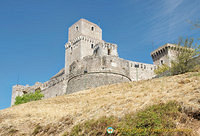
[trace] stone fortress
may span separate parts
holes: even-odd
[[[151,53],[154,64],[149,64],[138,62],[126,60],[118,57],[117,46],[116,44],[105,42],[107,41],[102,40],[102,32],[101,28],[97,25],[85,19],[81,19],[71,26],[68,31],[68,41],[65,45],[65,68],[62,69],[48,81],[43,83],[36,82],[33,86],[26,85],[26,86],[21,85],[17,85],[13,86],[12,90],[12,94],[11,105],[13,105],[15,101],[15,96],[20,96],[27,93],[34,92],[39,88],[44,95],[44,98],[56,97],[57,96],[67,94],[104,85],[125,82],[143,80],[151,79],[155,76],[154,71],[158,65],[166,64],[170,66],[170,62],[175,56],[174,50],[176,45],[171,44],[167,44],[159,48]]]

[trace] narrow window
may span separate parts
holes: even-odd
[[[164,63],[162,59],[161,61],[161,65],[165,64]]]
[[[141,68],[143,68],[143,64],[141,64]]]
[[[78,26],[76,26],[76,30],[78,31]]]
[[[91,44],[91,48],[93,48],[93,44]]]
[[[109,56],[111,52],[109,48],[108,50],[108,54]]]
[[[94,31],[94,27],[91,27],[91,30]]]
[[[146,65],[144,65],[144,69],[146,69]]]

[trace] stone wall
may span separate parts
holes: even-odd
[[[35,90],[42,87],[42,83],[36,82],[36,84],[32,86],[27,85],[25,86],[21,85],[17,85],[13,86],[12,91],[11,105],[13,105],[15,102],[15,98],[18,96],[22,96],[22,95],[27,93],[31,93],[35,92]]]
[[[99,87],[99,86],[111,84],[125,82],[132,81],[129,78],[123,75],[121,75],[117,73],[112,73],[92,72],[94,73],[89,73],[78,75],[72,78],[68,81],[68,84],[66,92],[68,94],[82,90],[86,90],[87,89]]]
[[[80,61],[74,61],[70,67],[70,74],[67,86],[67,90],[66,92],[67,94],[91,88],[93,88],[104,85],[116,83],[131,81],[129,73],[129,64],[127,61],[120,58],[116,56],[108,55],[104,56],[89,56],[85,57]]]
[[[97,56],[108,56],[106,55],[118,56],[117,47],[117,45],[115,44],[104,42],[100,42],[102,43],[97,43],[94,48],[93,54]]]
[[[66,93],[67,84],[68,80],[64,80],[60,82],[59,82],[54,85],[52,85],[52,86],[41,91],[42,94],[44,94],[44,98],[49,98],[58,96],[63,95]]]
[[[60,71],[48,81],[43,83],[37,82],[32,86],[27,85],[25,86],[21,85],[17,85],[13,86],[12,91],[11,105],[13,105],[15,101],[16,96],[22,96],[24,94],[29,93],[33,93],[36,91],[34,90],[40,89],[42,94],[44,94],[44,98],[56,97],[54,96],[56,96],[65,94],[67,82],[68,77],[67,76],[62,73],[64,73],[62,69],[61,71]]]
[[[130,76],[131,80],[134,81],[145,80],[153,78],[155,76],[154,71],[156,69],[156,65],[143,63],[139,62],[131,61],[127,61],[129,62]]]
[[[70,66],[70,73],[69,77],[71,78],[71,77],[85,73],[98,72],[107,72],[116,73],[129,77],[129,63],[125,60],[122,59],[115,56],[111,56],[107,55],[108,56],[89,56],[85,57],[80,61],[74,61]]]

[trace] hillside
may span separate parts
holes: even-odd
[[[178,102],[182,106],[182,110],[189,120],[183,123],[177,122],[177,127],[179,128],[184,127],[192,129],[194,135],[200,135],[200,73],[186,73],[186,74],[143,81],[123,83],[104,86],[71,94],[54,98],[42,100],[14,106],[0,111],[0,136],[16,135],[62,135],[66,132],[70,132],[70,131],[74,125],[79,124],[91,119],[97,119],[103,116],[107,116],[108,117],[112,115],[119,118],[129,113],[135,113],[143,109],[148,106],[155,104],[164,103],[174,100]]]

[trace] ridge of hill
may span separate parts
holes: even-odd
[[[114,84],[82,91],[71,94],[43,100],[35,101],[11,107],[0,111],[0,135],[37,135],[62,135],[66,132],[70,132],[72,128],[76,125],[92,119],[97,119],[104,116],[110,117],[108,116],[122,117],[129,113],[135,113],[153,104],[165,103],[169,101],[177,101],[181,106],[185,114],[189,116],[191,120],[190,124],[176,124],[180,126],[183,125],[190,127],[194,131],[196,135],[200,134],[200,73],[194,72],[173,76],[152,79],[143,81],[122,83]],[[43,132],[35,132],[43,126]],[[196,124],[193,127],[191,124],[192,122]]]

